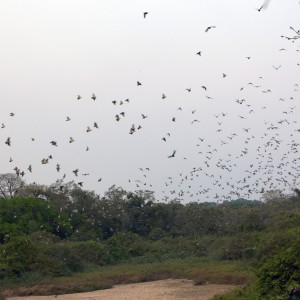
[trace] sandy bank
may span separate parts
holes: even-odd
[[[110,289],[84,293],[60,295],[46,296],[15,297],[7,298],[10,300],[84,300],[131,300],[133,299],[138,300],[187,300],[210,300],[214,295],[226,292],[234,288],[234,286],[228,285],[211,284],[194,286],[192,280],[176,279],[169,279],[167,280],[162,280],[151,282],[138,283],[134,284],[118,285]]]

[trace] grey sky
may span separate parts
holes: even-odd
[[[300,140],[298,117],[299,113],[299,89],[295,84],[300,84],[299,49],[300,41],[294,43],[280,37],[294,35],[289,26],[300,29],[300,6],[298,1],[272,0],[266,10],[257,11],[264,1],[217,0],[113,1],[52,1],[10,1],[0,1],[0,36],[1,40],[0,61],[0,124],[4,122],[5,128],[0,129],[1,173],[12,172],[15,166],[25,171],[25,181],[49,184],[66,174],[66,181],[84,182],[83,187],[101,194],[113,184],[130,190],[141,189],[154,190],[158,198],[179,196],[185,201],[218,199],[222,196],[235,198],[239,195],[228,193],[233,190],[245,197],[254,198],[262,187],[269,189],[278,187],[289,191],[291,187],[285,186],[283,179],[293,186],[293,179],[299,172],[295,167],[299,155],[291,150],[291,144]],[[133,124],[143,127],[130,136],[129,131]],[[42,165],[41,160],[49,155],[53,156],[48,165]],[[125,111],[125,115],[117,123],[115,115]],[[4,144],[8,136],[12,142],[10,147]],[[79,176],[75,177],[72,171],[79,168]],[[60,173],[56,171],[56,163],[61,165]],[[97,96],[96,102],[91,99],[92,92]],[[176,149],[175,158],[167,158]],[[49,144],[57,140],[58,148]],[[27,169],[30,163],[33,169],[31,174]],[[98,122],[99,130],[93,127],[94,122]],[[217,26],[206,32],[207,26]],[[70,136],[76,140],[69,144]],[[87,133],[87,125],[93,130]],[[76,100],[79,93],[83,99]],[[145,10],[149,14],[143,19]],[[65,121],[68,115],[72,121]],[[237,99],[246,101],[239,104]],[[140,114],[148,116],[144,120]],[[143,86],[137,86],[139,80]],[[117,105],[111,104],[116,99]]]

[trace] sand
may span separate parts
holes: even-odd
[[[214,295],[226,292],[236,287],[235,286],[229,285],[211,284],[199,285],[195,286],[191,280],[179,279],[169,279],[167,280],[162,280],[149,282],[130,284],[118,285],[110,289],[96,291],[83,293],[47,296],[12,297],[6,299],[13,300],[101,300],[168,300],[210,300]]]

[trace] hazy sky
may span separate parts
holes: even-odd
[[[15,166],[26,173],[24,177],[27,183],[33,182],[49,184],[66,174],[66,181],[83,182],[83,188],[93,190],[102,195],[113,183],[129,190],[149,189],[155,191],[157,199],[178,197],[186,201],[211,201],[242,196],[250,199],[257,198],[260,190],[279,188],[289,191],[299,183],[300,170],[299,166],[300,120],[299,96],[300,74],[300,40],[293,42],[280,36],[294,36],[290,27],[300,30],[300,6],[297,0],[272,0],[267,9],[258,11],[264,1],[216,0],[136,0],[132,1],[96,0],[36,0],[0,1],[0,97],[1,101],[0,118],[0,145],[1,173],[13,172]],[[40,163],[51,154],[48,165]],[[11,147],[4,143],[9,136],[11,140]],[[133,134],[128,134],[133,124],[136,130]],[[51,140],[57,142],[57,147],[50,144]],[[78,177],[72,172],[79,168]],[[95,101],[91,99],[93,92],[97,97]],[[216,26],[206,32],[207,26]],[[57,163],[62,168],[56,172]],[[175,157],[167,158],[175,151]],[[71,136],[75,142],[68,143]],[[32,165],[32,174],[27,168]],[[144,19],[143,12],[149,12]],[[99,128],[93,127],[96,121]],[[93,130],[86,132],[88,126]]]

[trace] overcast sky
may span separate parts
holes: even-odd
[[[0,2],[0,102],[0,145],[1,173],[14,172],[15,166],[25,172],[24,179],[29,183],[49,184],[66,174],[65,181],[83,182],[83,189],[93,190],[101,195],[114,184],[128,190],[148,189],[154,191],[158,199],[178,197],[184,201],[212,201],[243,197],[250,199],[258,198],[261,189],[283,189],[288,192],[299,183],[300,170],[299,166],[300,120],[299,98],[300,72],[300,40],[293,42],[282,37],[296,34],[289,27],[300,29],[300,6],[297,0],[272,0],[266,9],[258,10],[264,1],[252,0],[167,0],[161,1],[151,0],[88,0],[34,0],[21,1],[7,0]],[[40,162],[50,155],[54,157],[46,165]],[[10,147],[5,143],[8,137],[12,140]],[[135,132],[129,133],[134,124]],[[61,171],[55,170],[58,163]],[[78,168],[78,177],[73,173]],[[50,145],[54,140],[58,146]],[[70,136],[76,141],[70,143]],[[32,165],[32,173],[27,169]],[[97,100],[91,99],[93,93]],[[175,151],[174,157],[168,158]],[[95,121],[99,128],[94,127]]]

